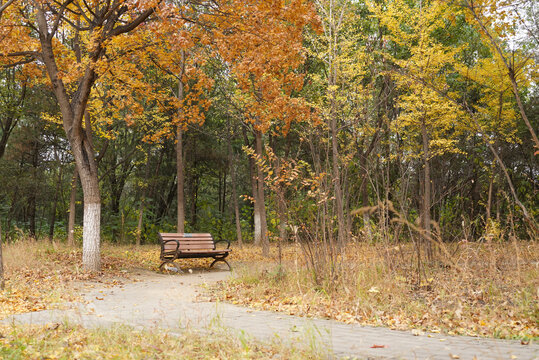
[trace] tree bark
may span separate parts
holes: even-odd
[[[338,228],[338,232],[337,237],[339,246],[344,246],[347,240],[346,231],[346,220],[344,215],[343,196],[341,184],[340,165],[338,146],[338,139],[337,120],[335,112],[332,109],[332,113],[330,121],[330,125],[332,149],[332,172],[333,170],[332,178],[335,195],[335,204],[337,216]]]
[[[240,248],[243,247],[243,243],[241,227],[241,221],[239,208],[239,204],[237,194],[236,186],[237,186],[236,182],[236,178],[235,161],[231,165],[231,169],[232,193],[234,210],[237,239],[238,244]]]
[[[285,190],[280,182],[276,190],[277,201],[277,205],[279,216],[279,252],[281,249],[281,244],[286,242],[288,240],[287,231],[287,220],[288,220],[285,195]],[[280,160],[275,156],[274,168],[276,177],[280,179],[281,173]]]
[[[256,204],[257,193],[258,193],[257,189],[256,168],[255,161],[253,157],[249,156],[249,171],[251,187],[252,194],[253,200],[253,228],[254,236],[253,241],[255,245],[259,245],[261,238],[261,225],[259,208]],[[245,146],[249,146],[251,145],[248,139],[247,134],[245,127],[243,127],[243,134]]]
[[[486,225],[488,226],[491,216],[492,201],[493,187],[493,182],[494,178],[493,173],[490,177],[489,183],[488,194],[487,204],[486,211]]]
[[[241,227],[241,221],[240,216],[239,205],[236,186],[237,186],[236,169],[236,157],[233,151],[230,136],[228,139],[229,164],[230,168],[231,182],[232,182],[231,187],[233,203],[235,219],[235,223],[237,239],[238,246],[241,248],[243,247],[243,243]]]
[[[176,152],[177,174],[177,233],[183,233],[185,229],[185,211],[184,188],[184,172],[183,149],[183,133],[182,124],[178,124],[176,138],[177,136]],[[185,51],[181,50],[181,68],[180,79],[178,85],[178,100],[181,102],[184,98],[184,87],[183,78],[185,70]],[[181,108],[178,111],[183,112]]]
[[[49,230],[49,240],[52,241],[53,239],[55,226],[56,214],[58,198],[60,192],[60,188],[62,180],[62,168],[59,162],[58,163],[59,168],[58,173],[58,178],[57,182],[52,206],[50,223]]]
[[[269,256],[269,241],[267,231],[266,213],[264,195],[264,175],[260,165],[257,161],[256,165],[257,175],[256,183],[257,189],[255,201],[255,205],[258,209],[259,219],[259,230],[257,234],[256,223],[255,221],[255,237],[259,235],[259,242],[262,247],[262,256]],[[263,153],[262,134],[260,130],[255,130],[255,153],[261,160]]]
[[[431,206],[431,181],[430,168],[429,137],[424,119],[421,126],[423,153],[423,163],[424,167],[423,172],[423,195],[422,204],[423,236],[423,243],[427,257],[430,261],[432,258],[431,229],[431,216],[430,212]]]
[[[70,200],[69,211],[67,236],[67,240],[68,246],[74,246],[74,230],[76,214],[76,202],[77,186],[78,174],[76,166],[74,168],[73,175],[71,181]]]
[[[139,246],[141,245],[141,236],[143,220],[143,216],[145,208],[145,202],[148,190],[149,185],[148,183],[149,179],[150,167],[150,152],[148,149],[147,154],[145,171],[144,180],[144,187],[142,191],[139,209],[138,214],[138,220],[136,234],[136,245]]]
[[[185,218],[184,189],[184,175],[183,152],[183,131],[180,126],[178,126],[177,133],[176,155],[177,171],[177,233],[184,233]]]
[[[361,181],[360,188],[362,208],[363,207],[365,208],[369,206],[368,188],[367,183],[368,182],[367,177],[368,172],[367,167],[367,154],[363,153],[360,158],[360,167]],[[372,232],[370,220],[370,211],[363,211],[363,224],[365,231],[366,238],[369,243],[372,241]]]
[[[28,202],[28,210],[30,233],[31,237],[37,238],[36,227],[36,211],[37,177],[38,168],[39,160],[39,144],[37,139],[32,139],[32,177],[33,179],[31,187],[33,188],[29,197]]]
[[[2,232],[1,219],[0,221],[0,290],[3,290],[5,287],[4,268],[3,261],[3,255],[2,251],[3,245]]]

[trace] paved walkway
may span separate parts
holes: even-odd
[[[521,345],[519,341],[510,341],[435,334],[414,335],[409,332],[395,331],[388,329],[345,324],[329,320],[303,318],[265,311],[256,311],[246,308],[223,303],[197,302],[196,298],[198,285],[225,279],[229,276],[228,272],[215,271],[174,276],[149,273],[144,273],[138,282],[129,282],[121,286],[110,288],[96,287],[87,291],[84,296],[88,303],[69,310],[51,310],[17,315],[5,320],[20,323],[46,323],[66,320],[88,326],[105,326],[116,323],[128,324],[136,327],[177,329],[187,327],[204,328],[214,326],[221,326],[242,332],[260,340],[268,340],[276,336],[284,340],[316,347],[317,351],[326,353],[329,358],[348,357],[362,359],[382,358],[399,359],[539,359],[539,345]],[[383,348],[373,348],[374,344],[387,346]]]

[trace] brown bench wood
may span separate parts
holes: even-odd
[[[225,260],[231,251],[229,240],[214,240],[211,234],[207,233],[159,233],[158,235],[161,247],[160,259],[162,262],[160,266],[160,271],[163,271],[165,265],[169,264],[173,266],[181,273],[181,269],[173,261],[183,258],[212,258],[215,260],[211,263],[210,268],[217,262],[225,262],[231,271],[231,265]],[[226,249],[216,249],[216,243],[224,242],[228,244]]]

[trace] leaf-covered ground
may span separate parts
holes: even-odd
[[[320,258],[317,267],[307,266],[305,252],[297,245],[284,247],[282,253],[282,266],[278,267],[278,250],[272,247],[269,259],[262,257],[259,249],[248,245],[242,249],[235,247],[229,260],[238,273],[235,278],[211,288],[207,298],[261,309],[280,311],[295,315],[328,318],[349,323],[356,323],[419,331],[429,331],[503,338],[539,338],[539,246],[535,243],[514,244],[467,244],[451,250],[453,264],[438,263],[423,267],[419,277],[412,249],[406,246],[389,248],[381,246],[349,245],[343,257],[334,258],[334,263]],[[119,284],[140,268],[157,272],[159,264],[159,245],[147,245],[139,247],[104,245],[102,252],[103,272],[89,276],[81,271],[81,249],[53,243],[25,241],[4,246],[6,289],[0,293],[0,315],[5,315],[53,308],[70,301],[77,301],[80,288],[92,282],[113,286]],[[207,269],[212,259],[182,259],[179,263],[182,269]]]
[[[204,332],[197,332],[188,330],[174,334],[163,331],[142,331],[124,326],[117,326],[110,329],[85,329],[79,326],[64,324],[53,323],[43,326],[16,326],[6,325],[0,326],[0,358],[13,360],[42,359],[60,359],[64,360],[79,359],[192,359],[273,359],[277,356],[287,359],[319,359],[310,349],[300,349],[284,345],[276,340],[271,343],[259,343],[242,336],[238,337],[221,329],[210,329]]]
[[[423,267],[419,277],[414,262],[413,250],[407,246],[390,248],[364,245],[350,245],[343,256],[316,267],[307,267],[303,261],[305,253],[299,248],[287,248],[282,268],[276,265],[272,267],[251,262],[238,271],[238,276],[229,282],[221,283],[211,289],[212,299],[251,307],[256,309],[273,310],[301,316],[329,318],[344,322],[388,327],[393,329],[440,332],[451,334],[504,338],[538,339],[539,335],[539,247],[534,243],[515,244],[467,244],[450,250],[453,257],[452,265],[438,263]]]
[[[150,245],[139,247],[105,245],[102,250],[102,272],[97,274],[83,273],[81,266],[82,252],[80,248],[69,247],[63,244],[44,242],[39,242],[28,240],[4,245],[3,250],[5,269],[5,290],[0,292],[0,318],[9,315],[55,308],[69,302],[81,300],[78,294],[81,288],[93,282],[113,286],[119,284],[125,279],[129,278],[132,272],[139,268],[158,271],[159,261],[159,245]],[[208,259],[195,259],[187,261],[181,265],[194,268],[209,266]]]

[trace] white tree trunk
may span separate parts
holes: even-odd
[[[101,203],[85,203],[84,206],[83,231],[83,270],[93,272],[100,270],[100,225]]]
[[[262,240],[261,219],[259,207],[255,199],[254,212],[254,244],[256,245],[260,244]]]
[[[262,249],[262,255],[266,257],[269,256],[269,239],[267,233],[267,225],[265,204],[264,193],[264,175],[261,166],[257,161],[256,165],[257,173],[257,196],[255,202],[255,206],[258,206],[258,211],[260,224],[259,228],[260,234],[259,233]],[[255,131],[255,145],[256,153],[261,159],[263,154],[263,142],[262,135],[261,131]],[[255,237],[256,235],[256,227],[255,229]]]

